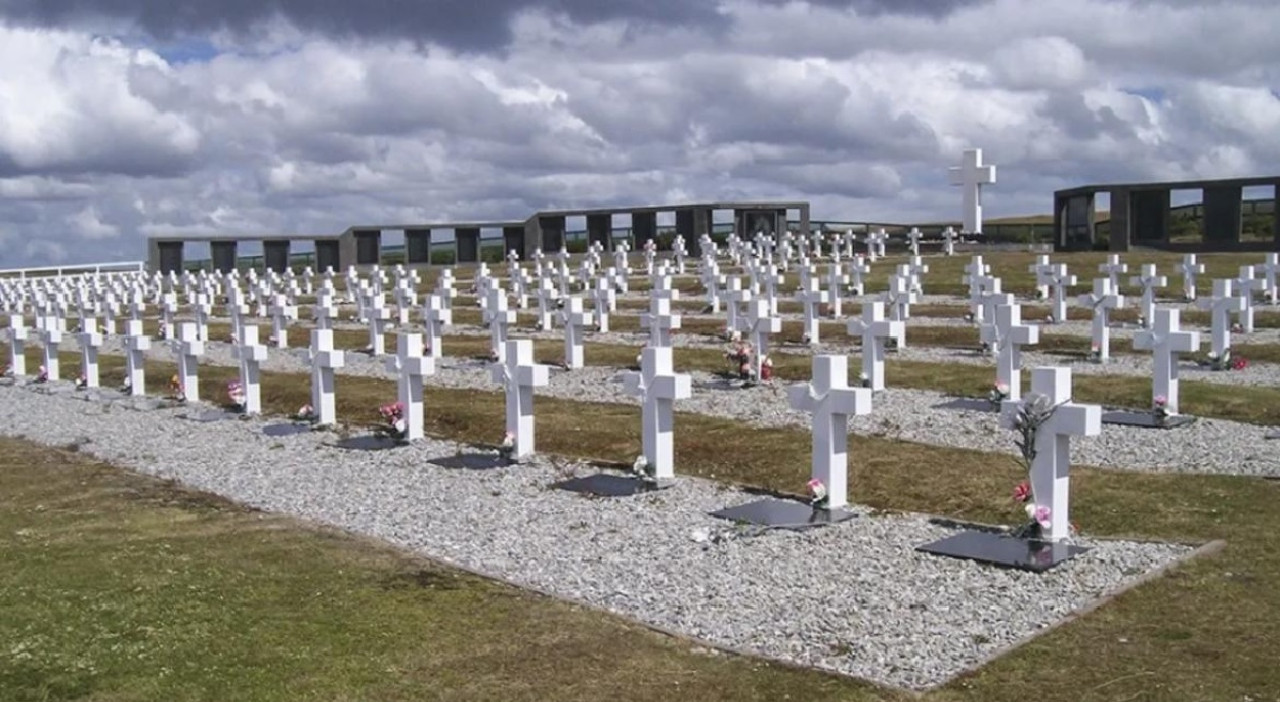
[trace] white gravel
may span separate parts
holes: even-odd
[[[442,468],[427,461],[466,450],[453,443],[433,440],[385,452],[346,451],[332,446],[335,435],[318,432],[270,438],[259,420],[202,423],[178,418],[190,408],[137,411],[118,405],[81,401],[66,383],[42,387],[0,387],[0,425],[5,433],[56,446],[72,443],[98,458],[246,503],[381,538],[431,557],[727,646],[863,678],[879,684],[924,689],[940,684],[1130,582],[1189,553],[1189,546],[1106,541],[1045,575],[1034,575],[917,553],[914,548],[952,532],[918,514],[862,515],[841,525],[800,533],[747,531],[708,516],[709,511],[750,501],[749,494],[717,483],[687,478],[661,493],[613,500],[590,499],[547,488],[554,480],[591,470],[586,466],[542,459],[520,466],[483,471]],[[901,405],[920,412],[910,394],[892,393],[881,403],[882,417]],[[593,372],[559,375],[554,387],[589,387]],[[983,418],[942,413],[928,417],[978,425],[973,434],[991,433]],[[698,392],[703,397],[768,398],[769,390],[746,393]]]

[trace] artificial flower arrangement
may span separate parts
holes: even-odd
[[[1020,437],[1016,442],[1024,469],[1030,475],[1036,455],[1036,432],[1051,417],[1057,408],[1048,396],[1037,393],[1030,393],[1021,402],[1014,419],[1014,428]],[[1022,504],[1028,520],[1025,524],[1013,531],[1012,535],[1019,538],[1040,539],[1045,531],[1051,527],[1052,510],[1049,506],[1038,503],[1032,487],[1029,481],[1024,480],[1014,487],[1013,500]]]
[[[773,363],[772,358],[766,355],[761,358],[760,377],[760,382],[771,382],[773,379]]]
[[[184,392],[178,375],[174,374],[169,381],[169,393],[172,399],[180,403],[185,403],[187,399]]]
[[[407,432],[407,426],[404,416],[405,408],[402,402],[398,401],[379,406],[378,411],[383,423],[374,430],[379,434],[397,440],[403,439]]]
[[[318,420],[318,416],[311,404],[303,404],[292,417],[293,421],[314,422]]]
[[[1098,344],[1092,344],[1088,359],[1090,362],[1099,363],[1101,362],[1101,351]]]
[[[1170,416],[1167,397],[1163,395],[1158,395],[1153,398],[1152,414],[1158,423],[1163,424]]]
[[[231,405],[238,407],[244,407],[246,400],[244,388],[238,380],[232,380],[227,383],[226,390],[228,401]]]
[[[649,483],[656,482],[656,466],[649,462],[644,455],[640,455],[635,460],[632,465],[631,471],[636,478],[644,482]]]
[[[500,454],[505,458],[510,459],[515,450],[516,444],[516,436],[512,433],[506,432],[498,448]]]
[[[732,372],[737,373],[738,377],[742,379],[750,379],[753,373],[752,362],[752,349],[751,345],[737,340],[734,345],[724,355],[725,359],[731,364]]]
[[[999,409],[1003,401],[1009,398],[1009,387],[1007,383],[997,380],[993,385],[991,390],[988,395],[987,399],[990,404]]]
[[[48,371],[45,365],[41,365],[38,369],[37,375],[34,381],[35,383],[40,384],[47,383],[49,379]]]
[[[1216,371],[1231,370],[1243,370],[1247,368],[1249,364],[1248,359],[1241,357],[1238,358],[1233,356],[1229,347],[1219,355],[1211,352],[1207,355],[1207,360],[1200,365],[1206,365],[1212,370]]]
[[[741,339],[741,331],[726,325],[722,332],[722,338],[727,341],[733,343],[738,343]]]
[[[77,390],[82,390],[87,389],[88,385],[88,381],[87,377],[83,373],[77,379],[75,386]]]
[[[806,485],[806,489],[808,493],[810,505],[816,509],[826,509],[829,502],[829,491],[820,479],[814,478],[809,481]]]

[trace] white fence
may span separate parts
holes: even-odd
[[[99,275],[104,272],[116,272],[145,271],[146,261],[129,261],[123,262],[80,264],[72,264],[56,266],[4,269],[0,270],[0,277],[17,277],[23,279],[29,277],[59,277],[65,275],[91,273],[95,275]]]

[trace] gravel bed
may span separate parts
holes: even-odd
[[[918,514],[875,515],[859,507],[860,517],[837,526],[801,532],[746,530],[708,516],[709,511],[754,500],[748,493],[712,482],[685,478],[666,491],[622,499],[588,499],[547,486],[570,475],[594,472],[590,467],[541,457],[523,465],[485,470],[450,469],[429,462],[467,449],[436,439],[389,451],[351,451],[333,447],[336,435],[317,431],[271,439],[260,420],[199,422],[179,418],[191,408],[133,411],[120,405],[81,401],[63,384],[35,388],[0,387],[0,425],[5,433],[54,446],[75,443],[81,451],[116,464],[226,496],[246,504],[373,536],[430,557],[722,645],[853,676],[881,684],[922,690],[939,685],[1142,576],[1189,554],[1189,546],[1081,540],[1093,549],[1046,574],[1037,575],[922,554],[913,548],[953,532]]]
[[[1280,444],[1265,441],[1266,427],[1219,419],[1202,418],[1190,425],[1167,431],[1105,424],[1100,436],[1074,438],[1071,443],[1071,459],[1074,464],[1128,470],[1216,474],[1280,476]],[[1014,454],[1013,433],[998,428],[996,414],[978,409],[958,409],[945,406],[957,398],[930,391],[893,388],[876,394],[871,415],[849,418],[853,433],[892,438],[926,444]],[[740,388],[711,373],[692,372],[693,397],[675,403],[678,411],[742,420],[756,426],[810,426],[810,415],[790,409],[783,387]],[[569,372],[553,368],[549,385],[535,394],[585,402],[639,404],[637,399],[625,393],[619,381],[622,369],[590,366]],[[437,364],[437,373],[425,380],[428,386],[496,391],[484,361],[446,357]],[[360,353],[349,353],[341,375],[391,378],[383,359]],[[271,352],[262,369],[277,372],[310,372],[304,349]],[[210,341],[200,363],[227,366],[237,365],[229,345]],[[150,353],[153,358],[170,360],[173,355],[159,343]],[[102,351],[109,353],[118,349],[109,343]],[[1076,364],[1084,367],[1111,368],[1092,364]],[[1214,376],[1231,376],[1236,372],[1219,372]]]

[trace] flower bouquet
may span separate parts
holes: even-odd
[[[739,341],[728,351],[724,355],[725,359],[731,364],[731,373],[735,373],[740,379],[749,380],[752,375],[752,347],[748,344]]]
[[[1152,415],[1159,424],[1164,424],[1167,419],[1171,416],[1168,406],[1168,401],[1165,395],[1158,395],[1153,398]]]
[[[1207,365],[1211,370],[1216,371],[1228,370],[1233,369],[1233,359],[1230,348],[1225,348],[1221,354],[1216,354],[1212,352],[1207,354],[1206,361],[1201,365]]]
[[[82,390],[87,389],[88,385],[88,381],[87,377],[83,373],[77,379],[75,386],[77,390]]]
[[[228,402],[236,407],[243,408],[246,402],[246,398],[244,389],[240,382],[236,380],[232,380],[227,383],[226,390]]]
[[[987,400],[994,408],[998,410],[1004,400],[1008,399],[1009,395],[1009,386],[1004,382],[997,380],[993,385],[991,390],[988,395]]]
[[[500,455],[504,458],[510,460],[514,452],[516,445],[516,436],[508,431],[504,436],[498,448]]]
[[[1041,538],[1044,531],[1051,527],[1051,510],[1048,506],[1037,504],[1034,499],[1033,492],[1028,481],[1022,481],[1015,487],[1013,495],[1015,502],[1021,503],[1029,521],[1013,531],[1013,535],[1020,538],[1035,539]]]
[[[172,399],[180,403],[185,403],[187,400],[180,381],[179,376],[175,374],[169,379],[169,394]]]
[[[761,359],[760,376],[760,380],[763,382],[771,382],[773,379],[773,363],[770,357],[766,355]]]
[[[403,439],[406,434],[407,427],[404,417],[404,404],[398,401],[379,406],[378,411],[383,423],[375,428],[376,434],[397,440]]]
[[[652,483],[656,482],[656,466],[650,463],[643,455],[639,455],[635,460],[632,465],[631,471],[636,478],[647,483]]]
[[[296,421],[307,422],[314,422],[318,420],[318,416],[313,407],[309,404],[305,404],[298,409],[296,413],[291,418]]]
[[[34,381],[35,383],[40,384],[47,383],[49,379],[48,371],[45,366],[41,365],[38,369],[37,375]]]
[[[1092,344],[1087,360],[1094,363],[1101,363],[1101,351],[1099,345],[1095,344]]]
[[[829,492],[826,486],[819,479],[813,478],[806,485],[810,505],[816,509],[825,509],[829,501]]]

